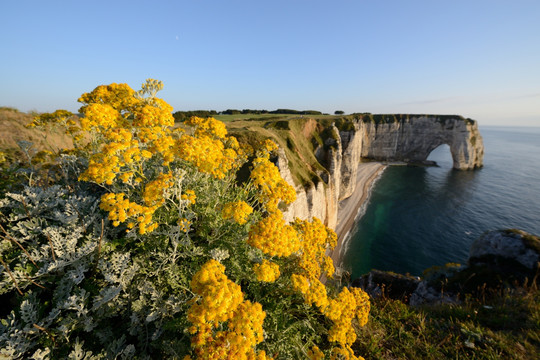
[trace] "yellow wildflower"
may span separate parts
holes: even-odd
[[[248,300],[244,301],[240,286],[229,280],[224,273],[225,267],[215,260],[208,260],[194,276],[191,282],[191,288],[198,296],[188,311],[188,320],[193,324],[188,330],[192,335],[192,346],[199,359],[266,359],[266,354],[262,351],[257,353],[254,346],[263,341],[263,322],[266,315],[260,303],[253,303]]]
[[[263,260],[262,264],[255,264],[253,268],[256,275],[258,281],[273,283],[280,275],[279,265],[275,263],[271,262],[267,260]]]
[[[184,200],[189,201],[190,204],[195,204],[196,200],[196,196],[193,190],[187,190],[184,192],[186,193],[181,195],[181,199]]]
[[[299,250],[300,244],[295,230],[290,226],[285,224],[282,213],[278,210],[269,214],[269,216],[261,220],[250,229],[248,240],[247,239],[248,244],[261,250],[265,253],[271,256],[288,256]]]
[[[309,275],[317,278],[321,276],[322,270],[324,270],[327,277],[332,277],[335,270],[332,259],[326,255],[327,250],[332,250],[336,244],[336,236],[335,232],[324,225],[318,218],[314,217],[311,222],[304,220],[295,219],[293,226],[297,232],[301,241],[301,248],[300,267]]]
[[[242,225],[246,223],[249,216],[253,211],[253,208],[244,201],[239,201],[235,202],[226,203],[223,207],[222,214],[223,219],[234,219],[235,222]]]
[[[314,345],[311,350],[308,351],[308,356],[310,360],[324,360],[324,355],[322,351],[315,345]]]
[[[277,167],[265,157],[258,157],[253,162],[253,169],[250,175],[254,183],[259,189],[258,200],[265,205],[267,211],[276,211],[278,205],[281,200],[288,204],[292,203],[296,198],[296,193],[293,187],[288,184],[281,176]]]

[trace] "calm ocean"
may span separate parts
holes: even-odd
[[[428,159],[437,161],[440,166],[427,168],[399,166],[388,167],[374,187],[364,215],[359,221],[350,240],[344,259],[344,268],[352,272],[353,279],[373,269],[421,275],[423,270],[434,265],[443,265],[449,262],[465,263],[472,241],[485,231],[506,228],[517,228],[540,235],[540,128],[508,127],[480,127],[485,147],[484,167],[474,171],[453,171],[449,147],[445,144],[434,150]]]

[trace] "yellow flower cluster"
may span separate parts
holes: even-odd
[[[227,134],[226,126],[223,122],[219,121],[212,117],[206,118],[202,118],[194,116],[185,122],[188,126],[189,125],[195,126],[195,137],[212,136],[221,139],[225,138]]]
[[[108,141],[101,146],[100,152],[93,155],[90,159],[88,169],[79,176],[80,180],[91,181],[111,185],[123,167],[130,176],[121,178],[122,181],[127,182],[133,173],[135,166],[143,157],[147,157],[148,154],[141,152],[139,146],[139,142],[134,139],[130,131],[124,128],[114,128],[103,133],[107,136]]]
[[[263,341],[263,322],[266,315],[259,303],[253,303],[244,299],[240,286],[228,279],[224,272],[225,267],[215,260],[209,260],[194,276],[191,282],[191,288],[198,297],[196,301],[188,311],[188,319],[193,325],[188,329],[192,336],[192,345],[198,358],[203,359],[267,359],[266,353],[262,351],[256,352],[255,348],[257,344]]]
[[[102,131],[117,127],[123,123],[123,119],[119,111],[109,104],[97,103],[91,103],[85,107],[84,117],[81,120],[82,129],[89,131]]]
[[[41,127],[49,125],[61,125],[65,124],[72,119],[73,113],[66,110],[57,110],[52,113],[43,113],[35,117],[32,122],[25,126],[28,128]],[[74,125],[74,122],[69,123]]]
[[[222,217],[225,219],[233,219],[237,223],[242,225],[246,223],[249,216],[253,211],[253,208],[244,201],[238,201],[234,202],[227,203],[223,206],[222,213]]]
[[[181,231],[186,233],[189,232],[192,222],[184,218],[180,219],[177,223],[179,226]]]
[[[307,353],[307,354],[310,360],[324,360],[324,354],[315,344],[310,351],[309,349]]]
[[[330,300],[328,307],[323,310],[323,314],[333,322],[333,324],[329,331],[328,340],[339,344],[342,350],[336,350],[343,355],[347,355],[347,359],[356,359],[353,352],[350,347],[356,339],[356,334],[352,325],[352,320],[356,317],[359,321],[360,326],[365,326],[370,309],[369,298],[364,291],[359,288],[353,288],[351,293],[345,286],[335,299]]]
[[[129,218],[135,218],[139,225],[139,233],[142,234],[153,231],[158,226],[156,223],[152,223],[152,216],[158,206],[153,206],[149,207],[140,205],[125,198],[125,193],[108,193],[103,195],[101,199],[100,208],[109,212],[108,218],[112,221],[114,226],[118,226],[120,223],[125,221]],[[135,222],[130,222],[127,226],[132,229],[135,225]]]
[[[278,150],[278,148],[277,144],[273,141],[269,139],[267,139],[263,141],[263,146],[266,151],[270,153]]]
[[[272,212],[277,210],[280,199],[281,200],[288,204],[292,203],[296,198],[296,193],[293,187],[288,184],[281,176],[277,167],[266,157],[258,157],[253,162],[253,169],[251,173],[251,177],[255,185],[259,188],[260,192],[258,196],[258,200],[265,205],[267,211]]]
[[[122,111],[129,109],[138,103],[138,99],[135,98],[135,91],[125,83],[119,84],[113,83],[109,85],[102,85],[95,88],[92,92],[83,94],[78,100],[78,102],[89,104],[97,103],[102,104],[107,104],[113,107],[115,110]],[[85,113],[87,104],[79,110],[81,113]]]
[[[272,155],[278,150],[278,145],[273,141],[269,139],[265,139],[267,140],[262,141],[259,146],[257,150],[257,157],[269,158]]]
[[[293,225],[301,240],[301,249],[300,266],[310,278],[319,278],[323,270],[327,277],[332,277],[335,270],[332,259],[326,255],[326,250],[331,250],[337,245],[337,237],[334,231],[325,226],[319,219],[314,217],[312,222],[296,219]]]
[[[249,234],[247,242],[250,245],[259,249],[269,256],[288,256],[300,249],[300,243],[296,231],[290,226],[285,224],[281,211],[277,210],[269,214],[268,217],[262,219],[251,228]]]
[[[135,117],[133,121],[133,126],[141,128],[146,127],[157,127],[165,126],[169,127],[174,125],[174,118],[171,113],[174,109],[172,107],[161,99],[154,99],[151,104],[144,104],[138,107],[135,113]]]
[[[328,338],[329,342],[337,343],[338,347],[334,348],[334,355],[336,359],[357,359],[350,347],[353,344],[357,337],[352,324],[353,319],[357,317],[360,327],[366,324],[370,308],[369,297],[364,291],[359,288],[353,288],[351,293],[345,286],[335,299],[328,299],[325,286],[317,279],[311,278],[309,279],[302,275],[293,274],[291,278],[295,289],[303,294],[306,303],[311,304],[315,304],[326,317],[332,321],[332,325],[329,331]],[[312,350],[312,358],[318,358],[322,353]]]
[[[214,119],[193,118],[186,123],[195,127],[194,136],[182,134],[183,130],[173,130],[174,120],[171,106],[161,99],[154,97],[155,93],[163,87],[160,81],[149,79],[142,87],[141,91],[137,93],[126,84],[114,84],[98,87],[91,92],[83,94],[79,100],[84,104],[79,111],[85,115],[81,120],[81,129],[91,135],[93,145],[86,148],[90,152],[88,169],[78,177],[82,180],[109,185],[115,185],[117,181],[130,185],[134,190],[141,189],[138,193],[142,196],[139,215],[143,214],[141,233],[145,233],[156,226],[150,225],[153,212],[164,203],[164,190],[174,185],[170,173],[157,172],[157,176],[147,178],[144,172],[146,160],[158,166],[160,161],[162,169],[169,166],[172,161],[182,159],[195,165],[199,171],[211,174],[216,178],[223,178],[237,163],[238,159],[236,150],[239,146],[235,138],[226,137],[227,132],[224,124]],[[195,194],[187,192],[182,195],[182,199],[189,200],[192,205],[195,201]],[[106,208],[117,209],[125,206],[123,202],[105,205]],[[123,222],[124,217],[119,217],[114,214],[110,215],[116,223]],[[149,98],[143,98],[144,93],[150,94]],[[135,201],[129,204],[136,205]]]
[[[190,332],[200,331],[216,327],[222,322],[229,320],[231,318],[234,311],[243,300],[243,295],[240,286],[228,279],[224,272],[226,268],[217,261],[212,259],[205,263],[199,271],[193,277],[190,284],[191,288],[199,297],[198,302],[192,305],[188,312],[188,319],[194,326]]]
[[[331,258],[326,255],[326,250],[335,247],[337,241],[335,233],[316,218],[311,222],[296,219],[293,225],[298,234],[301,244],[299,264],[303,274],[292,274],[291,279],[293,288],[302,294],[307,304],[314,304],[318,307],[322,314],[332,321],[332,325],[329,331],[328,338],[329,342],[338,343],[332,353],[332,358],[339,359],[357,359],[350,347],[356,339],[356,334],[352,325],[352,319],[357,318],[360,326],[364,326],[367,322],[370,306],[368,295],[362,289],[354,288],[350,291],[344,287],[335,299],[327,295],[327,290],[320,280],[323,270],[328,277],[334,273],[334,267]],[[322,354],[312,349],[311,358],[321,358]]]
[[[275,263],[271,262],[267,260],[263,260],[262,264],[255,264],[253,268],[256,275],[258,281],[267,282],[271,283],[276,281],[280,274],[279,265]]]
[[[344,351],[338,351],[340,355],[348,354],[346,358],[356,359],[350,347],[356,339],[356,334],[352,325],[352,320],[357,317],[360,327],[366,324],[370,308],[369,297],[364,291],[358,288],[353,288],[351,293],[345,286],[335,299],[328,298],[326,291],[326,287],[317,279],[313,278],[308,278],[302,275],[294,274],[291,277],[294,288],[302,294],[307,304],[315,304],[326,317],[332,321],[332,325],[329,331],[328,341],[337,343]]]
[[[298,291],[302,294],[304,299],[307,304],[315,304],[318,308],[322,310],[326,308],[329,303],[327,294],[327,290],[325,286],[318,278],[312,277],[307,277],[303,275],[293,274],[291,277],[293,288]]]
[[[337,297],[336,299],[331,299],[328,306],[323,311],[324,315],[332,321],[333,325],[330,329],[328,339],[331,342],[336,342],[343,345],[351,345],[356,339],[356,334],[351,323],[356,314],[356,300],[353,294],[345,287],[344,287]]]
[[[370,307],[369,296],[366,292],[359,288],[353,286],[352,290],[351,290],[355,298],[356,302],[356,317],[358,321],[360,326],[364,326],[367,324]]]
[[[196,200],[196,196],[193,190],[186,190],[184,194],[181,195],[181,199],[184,200],[188,200],[191,205],[195,204]]]
[[[164,191],[169,188],[173,185],[172,177],[172,173],[167,173],[158,175],[156,179],[151,181],[147,183],[144,189],[143,197],[144,203],[148,206],[158,206],[164,203]]]
[[[79,145],[79,141],[84,138],[81,132],[81,128],[76,121],[76,116],[72,113],[66,110],[57,110],[52,113],[43,113],[35,117],[31,123],[24,126],[28,128],[41,128],[48,132],[49,127],[53,129],[59,127],[64,129],[65,133],[71,136],[75,145]]]
[[[223,141],[204,135],[200,137],[185,135],[176,141],[176,155],[180,158],[196,166],[199,171],[210,174],[217,179],[222,179],[234,167],[237,154],[234,149],[225,148]]]

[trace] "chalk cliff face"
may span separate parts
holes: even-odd
[[[280,149],[278,155],[277,165],[284,180],[294,187],[296,191],[297,197],[296,201],[289,205],[287,209],[284,213],[284,218],[286,222],[291,222],[296,217],[302,219],[311,219],[313,216],[318,218],[331,228],[335,229],[337,222],[337,217],[338,203],[336,186],[339,186],[339,179],[334,179],[339,177],[339,167],[332,167],[334,176],[328,178],[329,172],[325,177],[329,180],[327,184],[321,181],[307,188],[302,186],[295,185],[291,172],[288,166],[288,162],[284,151]],[[337,152],[333,158],[338,159]]]
[[[362,157],[380,160],[415,162],[424,162],[434,149],[443,144],[449,145],[453,160],[454,168],[464,170],[474,169],[482,166],[484,150],[482,138],[475,121],[458,118],[418,116],[387,123],[361,122],[361,130],[363,139],[362,146]]]
[[[475,121],[458,117],[416,116],[394,117],[387,122],[382,114],[375,122],[372,118],[350,120],[341,130],[333,124],[324,130],[328,136],[315,150],[316,158],[326,171],[317,174],[321,180],[309,186],[299,186],[294,183],[285,153],[281,150],[278,157],[278,164],[282,177],[297,190],[297,199],[285,213],[285,220],[290,221],[297,217],[303,219],[317,217],[334,230],[337,223],[339,202],[351,196],[357,183],[356,175],[358,166],[362,158],[383,161],[421,162],[426,160],[432,150],[443,144],[449,144],[454,168],[462,170],[471,170],[482,166],[484,150],[482,139]]]

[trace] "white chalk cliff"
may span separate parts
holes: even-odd
[[[295,184],[284,151],[279,152],[277,164],[284,179],[296,189],[298,199],[285,211],[285,220],[290,221],[297,217],[303,219],[318,217],[328,226],[335,229],[338,219],[339,202],[349,197],[355,190],[357,168],[362,159],[382,161],[398,161],[416,163],[422,163],[435,148],[443,144],[449,145],[455,169],[470,170],[481,167],[483,163],[484,146],[476,121],[457,116],[397,115],[377,115],[376,122],[370,115],[342,123],[337,128],[335,124],[326,129],[327,138],[314,150],[319,163],[327,170],[318,174],[319,181],[308,186]]]

